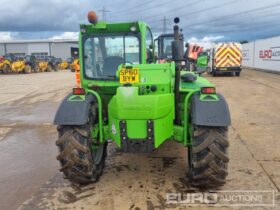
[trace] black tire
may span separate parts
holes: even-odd
[[[24,73],[26,74],[30,74],[32,72],[32,68],[31,65],[27,64],[24,69]]]
[[[7,74],[11,73],[11,69],[9,65],[8,64],[4,64],[3,69],[3,73],[5,74]]]
[[[227,127],[200,127],[195,128],[193,136],[193,146],[189,148],[188,152],[189,156],[189,165],[188,178],[194,187],[203,188],[217,188],[225,184],[228,173],[227,170],[229,159],[227,155],[227,149],[229,145],[227,134]]]
[[[212,73],[212,74],[214,78],[217,74],[215,70],[213,70]]]
[[[48,65],[46,69],[47,72],[49,72],[53,71],[53,69],[51,65]]]
[[[35,64],[33,70],[34,73],[38,73],[40,71],[39,66],[38,64]]]
[[[105,164],[105,160],[107,155],[106,151],[107,147],[107,143],[101,144],[98,147],[94,152],[91,149],[92,144],[91,133],[91,128],[90,123],[83,126],[59,126],[58,129],[59,134],[59,138],[56,142],[60,152],[57,158],[60,162],[62,167],[61,167],[60,171],[64,173],[66,179],[68,179],[72,182],[78,184],[86,184],[98,181],[103,172]]]
[[[235,76],[239,76],[238,77],[240,76],[240,72],[235,72]]]

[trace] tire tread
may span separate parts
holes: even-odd
[[[227,127],[214,127],[196,126],[193,137],[193,146],[189,152],[191,152],[191,159],[189,162],[191,165],[189,170],[188,177],[192,185],[196,187],[203,188],[216,188],[221,186],[225,184],[227,175],[228,175],[227,168],[228,163],[229,159],[227,155],[227,150],[229,143],[227,137]]]

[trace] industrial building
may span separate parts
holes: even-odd
[[[0,41],[0,56],[2,56],[9,53],[21,56],[22,55],[48,56],[54,56],[58,58],[63,58],[61,59],[65,60],[70,57],[73,57],[78,55],[78,40],[62,39],[64,40],[18,40],[4,41]]]

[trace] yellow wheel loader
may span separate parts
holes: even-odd
[[[58,67],[60,70],[64,70],[68,68],[69,66],[69,65],[67,61],[63,61],[59,63],[58,66]]]
[[[12,72],[11,71],[11,62],[8,60],[2,60],[4,61],[0,62],[0,71],[5,74]]]
[[[78,65],[79,67],[79,59],[74,59],[70,66],[70,68],[71,72],[75,72],[77,68]]]
[[[37,64],[35,56],[31,55],[27,55],[24,57],[25,65],[24,73],[28,73],[27,74],[29,73],[36,72],[37,68]]]
[[[12,62],[11,67],[11,71],[14,73],[24,73],[25,67],[25,62],[24,60],[20,58],[16,58],[14,62]]]
[[[0,69],[2,73],[7,74],[12,72],[12,62],[14,59],[14,55],[4,55],[2,59],[1,60],[0,65]]]
[[[17,57],[11,54],[9,55],[5,55],[3,58],[2,62],[0,62],[0,69],[4,74],[13,73],[24,73],[28,74],[32,72],[32,65],[29,60],[25,59],[27,58],[27,56],[23,57]]]
[[[51,66],[46,58],[41,58],[37,59],[38,72],[48,72],[52,71],[52,66]]]

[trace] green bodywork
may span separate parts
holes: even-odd
[[[201,67],[201,68],[209,66],[208,65],[208,55],[206,54],[201,54],[203,55],[199,55],[197,59],[197,67]]]
[[[180,82],[180,102],[181,124],[177,125],[174,124],[175,113],[174,98],[175,62],[159,64],[155,63],[154,58],[152,63],[146,63],[147,56],[146,49],[150,49],[154,52],[154,46],[146,46],[146,34],[149,27],[144,22],[120,23],[109,24],[104,22],[100,22],[95,25],[80,25],[81,30],[79,41],[79,49],[81,76],[81,86],[85,89],[87,94],[93,94],[97,100],[98,104],[98,124],[92,127],[92,136],[94,143],[103,143],[108,140],[112,140],[121,148],[120,129],[120,121],[125,119],[127,128],[127,134],[130,139],[145,139],[147,136],[147,120],[153,120],[154,124],[154,147],[157,148],[167,140],[175,140],[182,143],[186,146],[191,145],[192,126],[190,120],[190,101],[193,94],[200,91],[202,87],[214,87],[211,83],[204,78],[194,73],[188,72],[183,70],[180,74],[195,74],[197,80],[193,82]],[[133,27],[133,33],[137,33],[141,36],[140,45],[141,60],[140,64],[130,65],[120,65],[116,71],[117,79],[103,80],[93,80],[85,76],[84,64],[83,45],[84,41],[83,37],[103,34],[126,33],[131,33]],[[119,81],[119,72],[121,68],[138,68],[140,73],[140,82],[127,87],[124,87]],[[209,98],[204,95],[199,96],[201,100],[219,100],[215,94],[211,94]],[[151,86],[156,86],[156,91],[151,91]],[[82,96],[79,100],[85,100]]]

